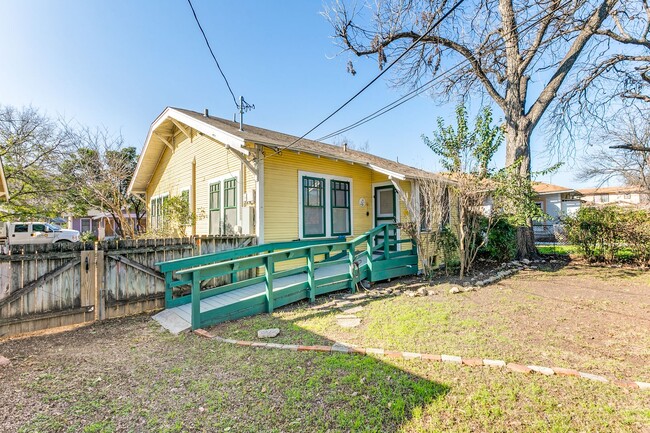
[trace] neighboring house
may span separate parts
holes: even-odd
[[[536,239],[541,240],[555,237],[556,225],[558,225],[562,216],[574,214],[579,209],[581,204],[579,191],[567,187],[540,182],[533,182],[533,188],[537,195],[535,199],[536,204],[550,217],[548,220],[534,223],[534,230]]]
[[[83,234],[84,233],[91,232],[98,240],[102,240],[107,237],[111,237],[116,236],[115,222],[113,216],[109,213],[94,209],[95,210],[89,210],[85,216],[76,216],[68,215],[67,227],[78,231]],[[138,221],[135,213],[124,214],[128,222],[133,226],[135,231],[144,232],[146,225],[146,216]]]
[[[191,235],[228,234],[256,235],[258,243],[301,239],[357,236],[385,222],[399,222],[406,214],[406,207],[399,201],[397,187],[410,197],[417,196],[418,179],[437,176],[431,173],[343,146],[330,145],[248,125],[241,130],[239,124],[192,111],[168,107],[152,124],[130,185],[129,192],[145,194],[148,205],[148,227],[155,229],[165,224],[163,204],[169,196],[185,196],[196,219],[186,230]]]
[[[648,192],[639,187],[618,186],[612,187],[604,187],[580,189],[579,191],[582,195],[582,200],[586,203],[598,205],[615,204],[623,206],[641,206],[648,205],[650,198]]]

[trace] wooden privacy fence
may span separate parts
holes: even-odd
[[[0,255],[0,338],[46,329],[136,314],[164,307],[165,287],[164,275],[156,268],[155,263],[212,253],[254,245],[256,238],[248,236],[225,237],[219,236],[204,237],[107,241],[96,243],[75,243],[11,246],[7,254]],[[217,285],[227,282],[225,278],[212,280],[211,284]]]

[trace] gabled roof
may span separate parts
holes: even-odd
[[[537,194],[541,195],[562,193],[566,193],[577,192],[577,190],[557,185],[541,182],[533,182],[533,189]]]
[[[606,194],[615,193],[613,194],[622,193],[643,193],[643,188],[638,186],[615,186],[611,187],[607,187],[587,188],[578,190],[581,194],[585,195],[602,194]]]
[[[169,107],[152,123],[128,192],[144,192],[167,145],[164,141],[165,134],[169,134],[173,125],[179,122],[211,137],[234,150],[244,153],[249,152],[244,146],[249,143],[265,146],[274,150],[281,150],[290,146],[288,150],[333,158],[364,165],[374,170],[398,179],[433,178],[435,174],[364,152],[307,139],[296,141],[299,137],[249,125],[244,125],[244,130],[240,132],[238,123],[189,110]]]

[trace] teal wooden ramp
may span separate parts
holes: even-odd
[[[354,292],[360,280],[378,281],[401,276],[416,274],[418,262],[416,251],[411,240],[392,240],[387,234],[396,227],[391,224],[384,224],[350,241],[333,240],[301,241],[271,243],[161,263],[157,264],[166,277],[165,309],[153,317],[164,327],[174,333],[200,328],[243,317],[272,311],[276,308],[305,299],[313,302],[318,295],[346,289]],[[230,283],[210,288],[208,282],[221,277],[226,277]],[[255,276],[239,281],[237,276],[244,270]]]

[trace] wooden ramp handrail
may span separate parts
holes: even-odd
[[[395,224],[384,224],[373,229],[368,232],[349,241],[333,240],[299,241],[268,244],[244,248],[237,251],[213,254],[202,260],[197,257],[158,264],[165,277],[166,289],[165,293],[166,309],[191,303],[192,328],[196,329],[204,325],[201,310],[201,300],[209,297],[244,288],[255,284],[264,283],[265,311],[272,312],[275,307],[274,281],[279,278],[306,273],[306,281],[295,283],[287,287],[280,286],[282,291],[302,290],[302,298],[306,297],[313,302],[319,293],[347,288],[354,292],[359,281],[374,271],[389,278],[400,273],[390,269],[393,260],[395,266],[413,266],[413,257],[415,249],[399,251],[398,246],[412,240],[391,240],[389,235],[391,230],[397,229]],[[317,269],[348,264],[344,273],[317,278],[315,274]],[[202,290],[201,282],[224,276],[231,276],[229,284]],[[276,272],[275,265],[292,260],[301,260],[302,264]],[[237,273],[257,269],[257,276],[239,282],[236,277]],[[191,287],[189,294],[173,297],[173,288],[186,284]],[[365,248],[361,250],[356,249],[364,244]],[[417,272],[417,258],[415,258],[415,267]],[[215,261],[218,256],[221,260]]]

